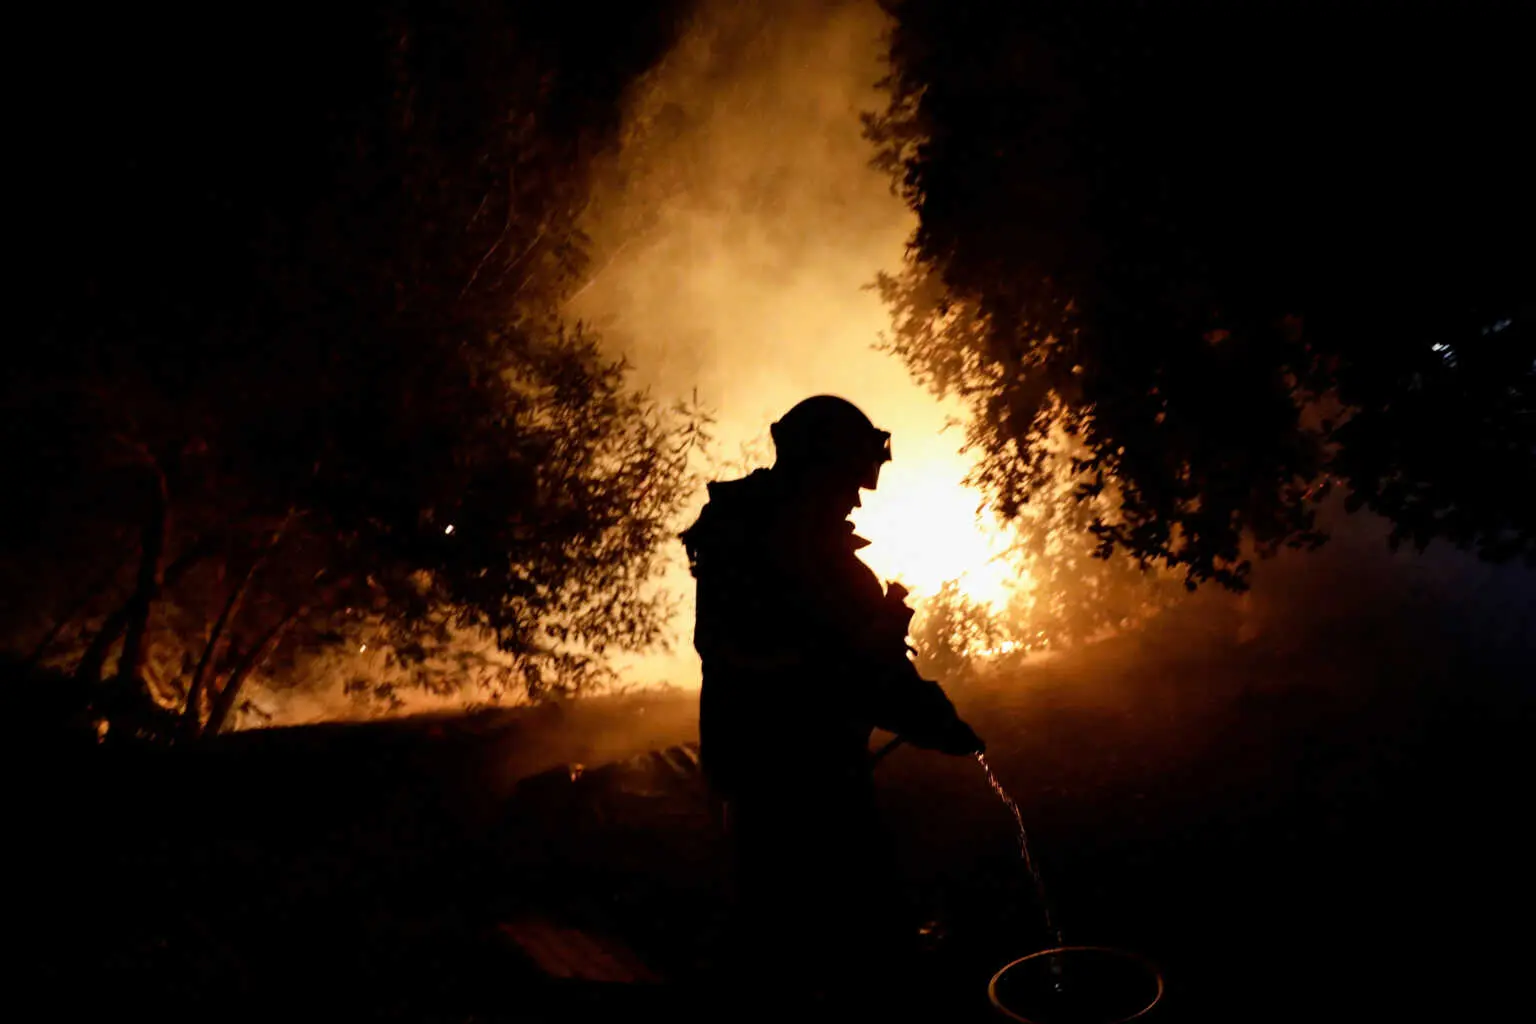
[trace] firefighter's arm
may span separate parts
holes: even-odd
[[[909,660],[902,657],[869,676],[869,707],[873,724],[897,735],[913,745],[954,755],[966,755],[984,752],[985,744],[969,725],[960,718],[951,701],[937,682],[923,678]]]
[[[906,590],[893,583],[860,632],[859,659],[863,664],[855,675],[864,680],[865,693],[859,695],[874,725],[898,735],[913,745],[956,755],[966,755],[984,751],[984,742],[958,715],[951,701],[937,682],[924,678],[910,659],[906,633],[913,613],[905,604]]]

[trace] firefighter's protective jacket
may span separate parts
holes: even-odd
[[[867,777],[871,728],[891,730],[919,746],[937,746],[959,720],[939,685],[921,678],[907,655],[906,630],[910,615],[898,590],[889,594],[856,553],[868,543],[854,534],[850,522],[814,526],[771,470],[760,470],[743,479],[709,484],[709,500],[696,523],[682,534],[697,585],[696,646],[703,668],[700,720],[702,759],[711,782],[727,797],[751,790],[834,785]]]

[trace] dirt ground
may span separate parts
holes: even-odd
[[[654,695],[511,713],[239,734],[199,752],[16,749],[17,922],[28,960],[21,976],[53,1018],[93,1009],[227,1020],[293,1016],[366,1020],[555,1021],[661,1015],[670,1020],[741,1020],[742,1007],[720,993],[722,849],[695,767],[681,745],[695,738],[692,697]],[[1535,664],[1528,636],[1465,628],[1435,604],[1316,619],[1307,626],[1203,632],[1172,618],[1150,631],[954,690],[958,705],[988,739],[993,766],[1020,803],[1067,941],[1130,947],[1162,966],[1168,993],[1150,1021],[1502,1019],[1522,1014],[1532,912],[1530,802]],[[913,1017],[988,1021],[985,981],[1001,964],[1046,944],[1038,907],[1016,853],[1011,821],[972,762],[902,748],[880,764],[879,783],[913,921],[938,921],[924,1001]]]

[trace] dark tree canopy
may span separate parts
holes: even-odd
[[[640,647],[656,641],[668,607],[645,586],[684,486],[688,422],[630,389],[624,367],[559,313],[587,269],[578,227],[589,163],[617,131],[623,87],[668,47],[678,12],[669,4],[603,14],[601,31],[582,7],[443,0],[351,10],[268,4],[245,19],[123,10],[78,33],[62,22],[29,25],[29,46],[50,90],[27,117],[25,341],[10,352],[3,395],[6,471],[22,500],[6,504],[4,568],[7,593],[42,587],[3,622],[9,637],[69,614],[70,600],[115,563],[128,563],[77,611],[103,642],[79,662],[82,681],[93,685],[119,636],[118,690],[134,692],[156,649],[194,727],[209,700],[215,730],[253,667],[368,635],[388,637],[397,658],[422,661],[458,630],[491,636],[530,691],[581,679],[607,646]]]
[[[1532,259],[1535,164],[1528,140],[1530,72],[1515,5],[1233,4],[892,0],[890,106],[866,126],[919,222],[903,273],[880,280],[898,321],[891,345],[933,387],[969,402],[982,479],[1008,515],[1045,488],[1070,458],[1087,495],[1108,503],[1091,525],[1103,549],[1241,587],[1251,538],[1261,550],[1318,542],[1313,511],[1332,483],[1395,524],[1394,540],[1448,540],[1494,558],[1536,557],[1536,386],[1536,263]]]

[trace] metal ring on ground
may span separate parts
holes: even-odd
[[[1003,1004],[998,994],[999,983],[1007,973],[1022,964],[1054,955],[1084,952],[1106,954],[1131,962],[1142,968],[1155,983],[1155,992],[1147,1003],[1128,1015],[1102,1019],[1096,1024],[1121,1024],[1141,1018],[1160,1002],[1164,994],[1164,981],[1160,970],[1147,958],[1139,954],[1113,947],[1085,945],[1055,947],[1035,952],[1009,963],[995,973],[988,984],[988,997],[994,1007],[1007,1017],[1022,1024],[1053,1024],[1049,1021],[1023,1016]]]

